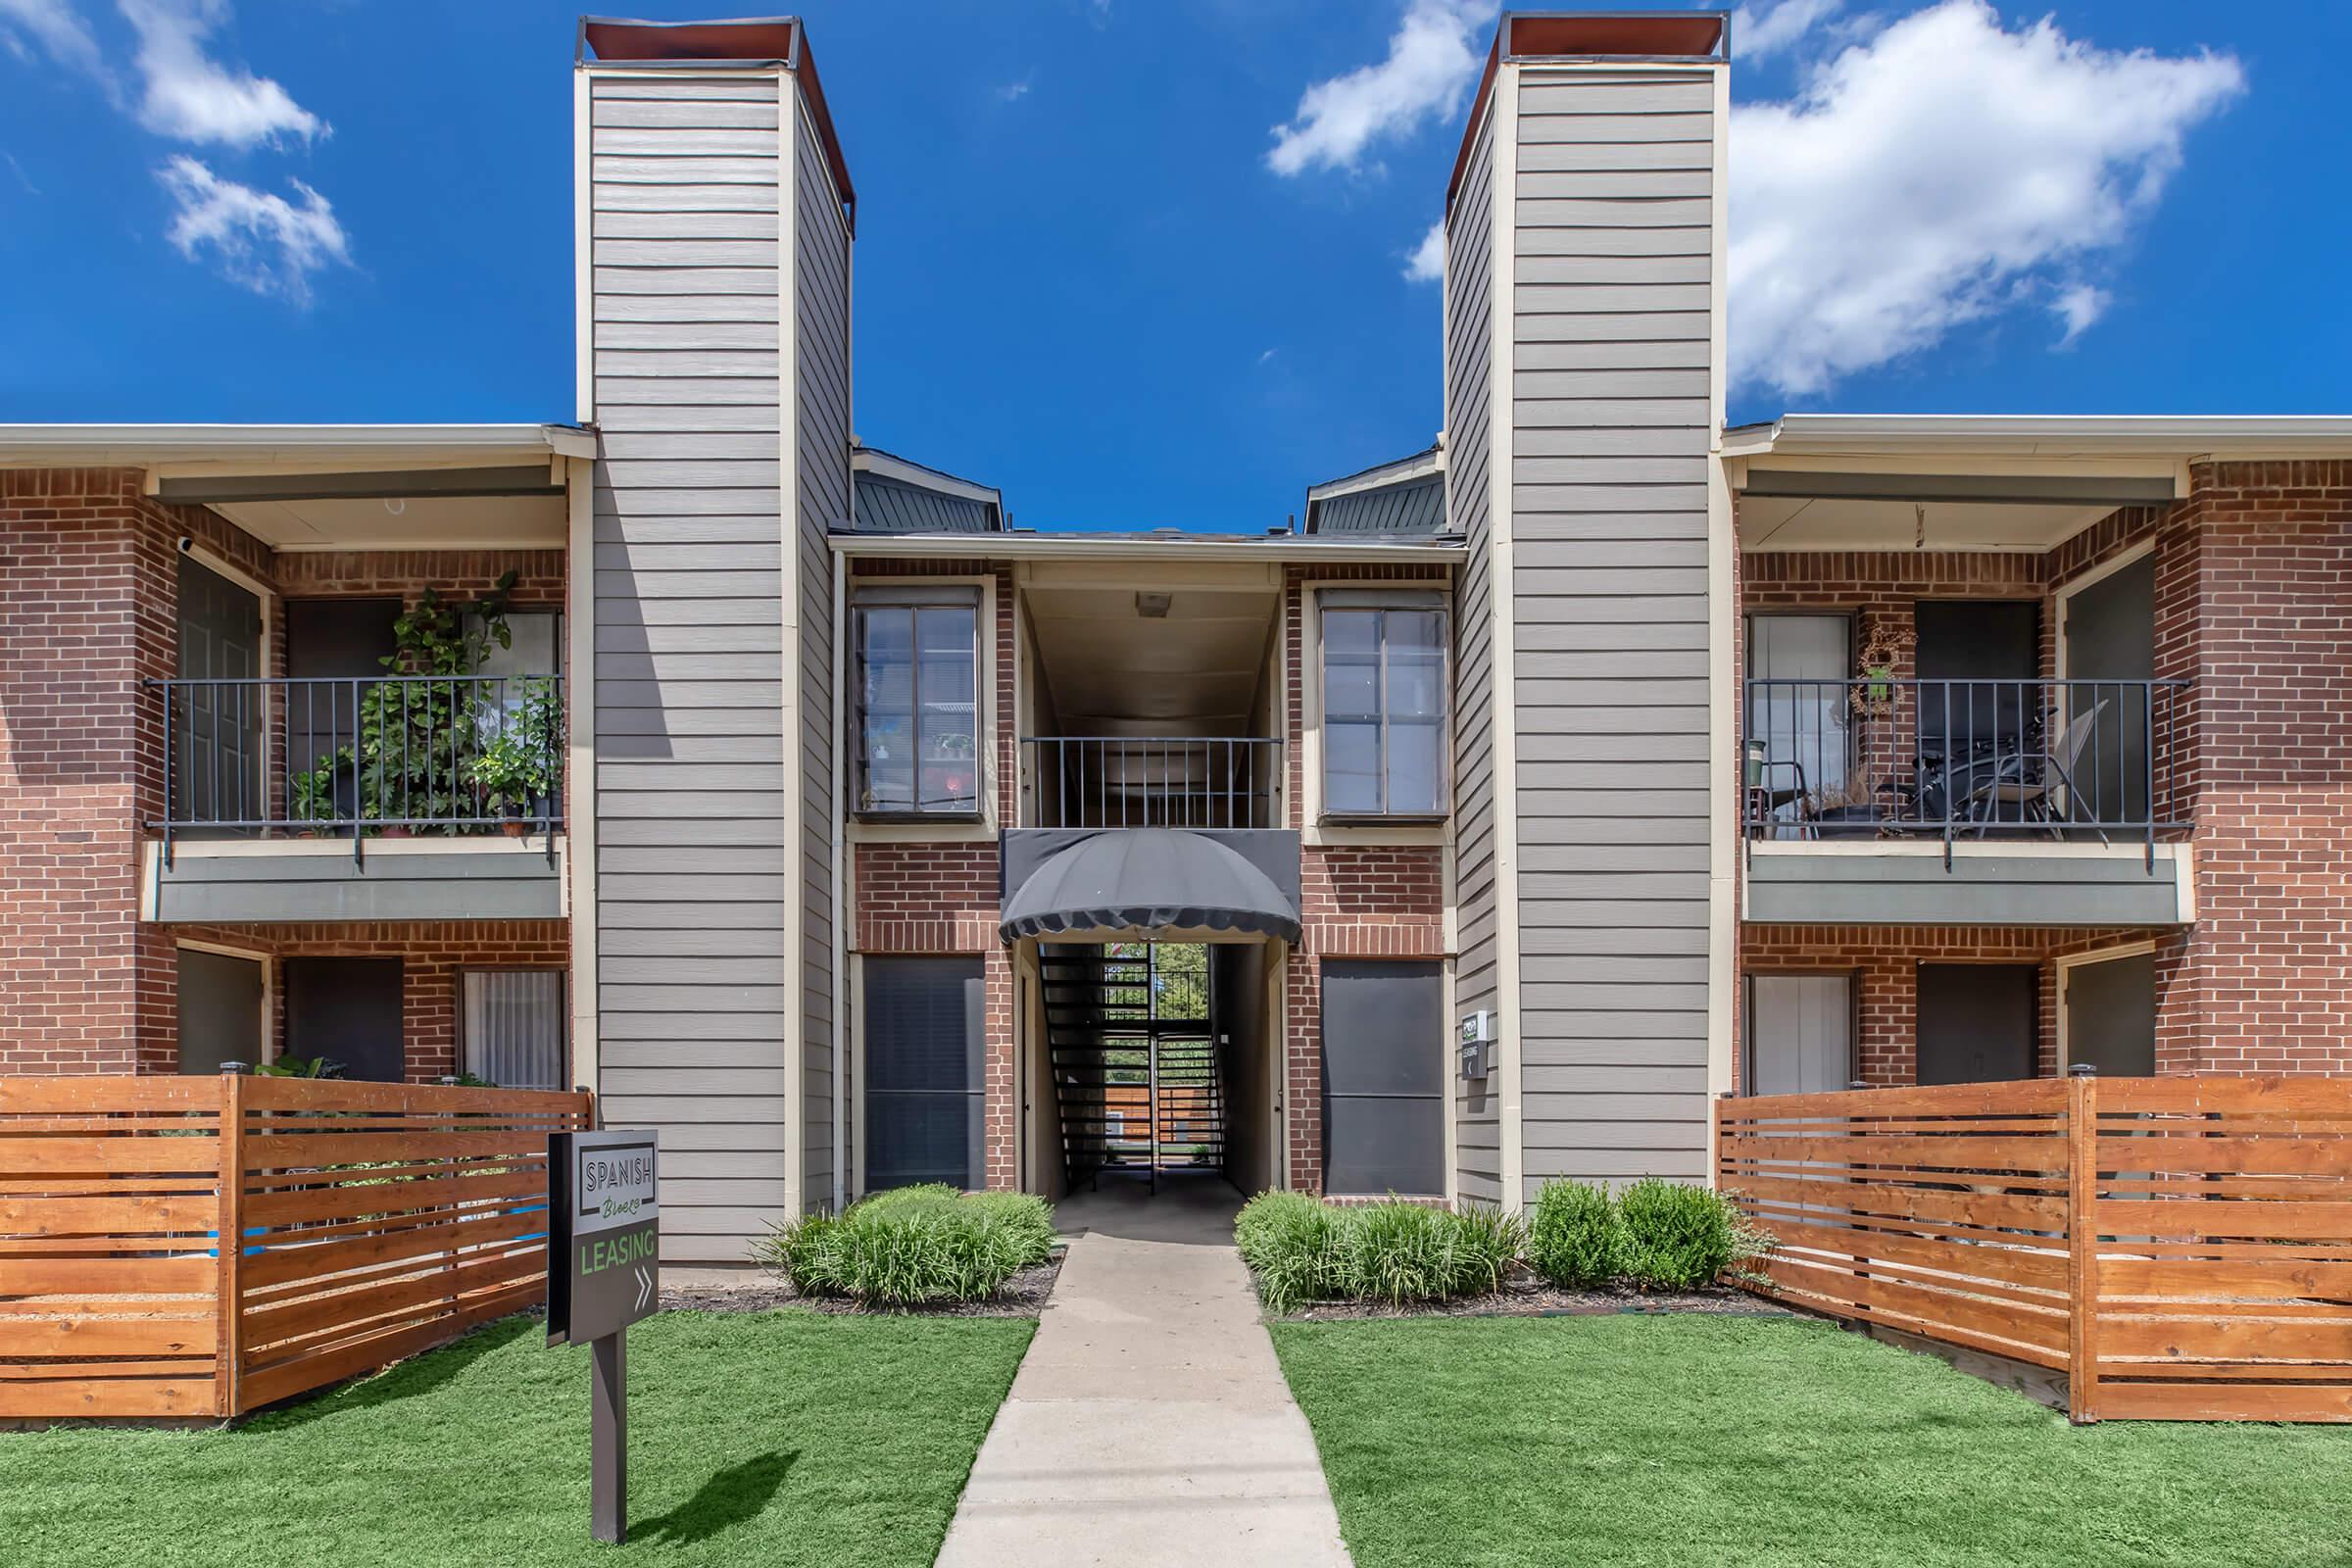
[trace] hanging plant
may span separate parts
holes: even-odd
[[[1903,656],[1915,645],[1915,630],[1909,625],[1884,619],[1872,623],[1857,658],[1859,683],[1851,687],[1849,700],[1852,710],[1859,716],[1883,715],[1891,710],[1894,698],[1894,671]]]

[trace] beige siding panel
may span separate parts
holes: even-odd
[[[1707,471],[1711,418],[1712,81],[1631,68],[1524,78],[1516,191],[1521,282],[1515,293],[1512,474],[1520,865],[1518,874],[1526,1172],[1530,1191],[1544,1178],[1703,1175],[1708,928]]]
[[[777,216],[782,177],[774,130],[775,79],[596,79],[592,82],[592,188],[593,348],[603,450],[594,494],[599,853],[596,904],[602,1084],[607,1117],[660,1128],[665,1145],[664,1253],[682,1261],[739,1261],[768,1222],[781,1218],[789,1130],[746,1109],[783,1092],[784,901],[793,891],[782,833],[780,430]]]

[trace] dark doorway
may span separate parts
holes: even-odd
[[[2017,1080],[2035,1077],[2039,969],[2034,964],[1922,964],[1917,971],[1915,1013],[1916,1083],[1928,1085]]]
[[[2034,602],[1982,601],[1920,601],[1915,607],[1915,667],[1921,681],[1965,683],[1946,688],[1923,688],[1919,725],[1923,740],[1949,738],[1988,745],[1998,739],[2004,751],[2014,751],[2023,711],[2030,710],[2033,697],[2017,683],[2035,681],[2039,675],[2039,605]]]
[[[307,1059],[323,1056],[341,1064],[346,1078],[381,1082],[404,1082],[406,1074],[403,1000],[404,967],[400,957],[292,957],[281,960],[285,991],[284,1055]]]
[[[177,563],[176,675],[192,684],[179,687],[170,717],[174,790],[172,816],[181,823],[232,824],[257,820],[264,812],[260,774],[262,693],[251,681],[260,674],[263,625],[259,597],[183,553]]]
[[[2152,952],[2100,960],[2076,963],[2062,968],[2067,1066],[2089,1063],[2102,1076],[2149,1076],[2155,1073],[2156,983]]]
[[[177,1070],[182,1074],[213,1074],[227,1060],[258,1066],[264,1058],[264,965],[259,959],[183,947],[177,951],[176,995]]]
[[[863,960],[865,1108],[863,1135],[865,1193],[931,1181],[973,1191],[985,1186],[983,1118],[985,1006],[982,959],[977,956],[868,957]]]
[[[394,625],[404,607],[399,599],[289,600],[285,605],[288,676],[318,685],[297,684],[288,690],[287,731],[295,769],[308,769],[340,747],[355,745],[358,692],[353,678],[380,677],[388,673],[381,660],[395,651]]]
[[[1324,1191],[1344,1195],[1437,1195],[1445,1192],[1445,1096],[1448,1060],[1442,970],[1436,962],[1387,962],[1330,959],[1321,966]]]
[[[2146,822],[2150,803],[2149,743],[2153,694],[2145,684],[2154,674],[2154,559],[2151,553],[2066,596],[2064,620],[2066,676],[2064,723],[2093,714],[2071,767],[2074,783],[2070,814],[2078,819],[2118,826]]]

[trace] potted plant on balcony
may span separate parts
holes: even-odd
[[[303,837],[326,837],[328,830],[322,825],[344,817],[340,784],[354,763],[351,748],[343,747],[320,759],[313,767],[295,772],[290,779],[288,814],[295,823],[314,824],[303,829]]]
[[[473,812],[468,771],[486,737],[501,732],[500,707],[488,699],[478,675],[492,643],[510,649],[514,638],[505,615],[517,574],[511,569],[499,578],[490,593],[468,605],[455,604],[430,588],[394,622],[395,651],[379,661],[397,678],[371,684],[361,697],[356,754],[361,817],[383,824],[373,830],[385,837],[406,837],[420,824],[427,832],[454,833],[466,830],[455,819]]]
[[[501,828],[510,836],[524,836],[531,818],[547,819],[560,768],[561,714],[552,681],[530,681],[518,710],[502,715],[494,734],[467,762],[467,777],[484,795],[484,809],[503,818]]]

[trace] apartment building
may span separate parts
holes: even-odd
[[[1521,1202],[1547,1177],[1706,1176],[1709,1101],[1724,1092],[2102,1072],[2352,1070],[2351,419],[1799,416],[1725,425],[1726,19],[1681,13],[1503,17],[1446,191],[1444,432],[1430,449],[1307,488],[1300,524],[1248,533],[1045,533],[1014,527],[998,489],[865,442],[853,416],[854,105],[829,106],[799,23],[582,23],[576,75],[577,407],[544,426],[0,427],[0,924],[9,946],[0,1072],[215,1071],[220,1062],[332,1059],[353,1076],[591,1085],[609,1121],[661,1130],[668,1256],[733,1263],[769,1223],[911,1180],[1040,1191],[1212,1165],[1238,1185]]]

